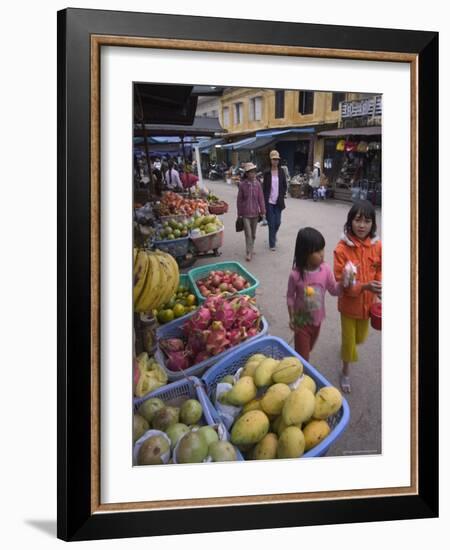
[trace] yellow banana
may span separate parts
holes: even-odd
[[[159,256],[155,252],[151,252],[152,258],[152,264],[157,275],[157,283],[154,289],[152,307],[154,309],[159,309],[166,302],[163,302],[165,285],[166,285],[166,277],[160,262]]]
[[[158,254],[157,257],[160,266],[161,272],[162,281],[160,297],[160,305],[162,305],[169,301],[171,297],[171,268],[169,263],[166,257],[162,254]]]
[[[146,251],[142,250],[138,252],[136,261],[133,272],[134,279],[133,296],[134,304],[136,304],[144,286],[148,269],[148,259]]]
[[[153,274],[153,277],[151,295],[152,299],[149,307],[149,311],[155,308],[155,304],[159,303],[159,290],[161,283],[161,272],[158,261],[153,252],[149,252],[149,259]]]
[[[151,253],[147,252],[148,267],[145,284],[143,289],[136,304],[136,310],[140,312],[149,312],[153,307],[153,303],[155,302],[156,290],[159,283],[160,272],[157,265],[155,265],[154,259]]]
[[[160,264],[162,268],[164,275],[164,285],[161,299],[162,299],[161,305],[169,301],[175,292],[174,287],[174,273],[173,264],[171,263],[172,257],[165,253],[161,253],[163,254],[158,254]]]

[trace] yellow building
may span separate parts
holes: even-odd
[[[281,154],[285,156],[291,171],[304,171],[317,160],[321,161],[323,157],[323,140],[317,140],[316,134],[318,129],[337,128],[339,120],[339,102],[356,98],[358,94],[344,93],[242,88],[230,88],[225,90],[220,102],[219,116],[221,124],[228,133],[228,137],[236,138],[255,132],[262,133],[266,130],[280,130],[290,128],[305,129],[304,133],[299,132],[284,136]],[[249,157],[249,149],[235,149],[232,155],[232,163]],[[292,145],[293,140],[296,144],[295,151]]]

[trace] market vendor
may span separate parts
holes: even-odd
[[[173,191],[183,191],[183,185],[178,171],[174,168],[174,164],[173,160],[169,160],[168,164],[168,168],[165,174],[165,180],[166,188]]]

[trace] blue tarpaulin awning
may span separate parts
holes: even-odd
[[[264,130],[256,132],[256,137],[266,137],[275,136],[292,133],[314,133],[314,128],[309,127],[309,128],[299,127],[301,128],[297,128],[281,129],[282,128]]]
[[[223,149],[237,149],[242,148],[242,146],[252,142],[255,141],[255,137],[249,137],[251,138],[246,138],[242,140],[236,142],[230,143],[223,145],[222,146]]]
[[[235,148],[237,149],[250,150],[254,150],[262,148],[267,146],[275,141],[276,140],[272,137],[255,137],[257,138],[253,138],[250,142],[246,143],[243,144]]]
[[[203,139],[199,141],[198,146],[199,150],[202,152],[207,152],[213,147],[217,145],[220,145],[224,143],[224,139],[220,138],[212,138],[214,139],[209,139],[205,140]]]

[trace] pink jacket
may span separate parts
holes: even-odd
[[[295,323],[299,328],[304,325],[310,325],[319,326],[325,317],[325,294],[327,290],[331,295],[336,296],[340,294],[340,288],[329,265],[323,262],[320,267],[315,271],[305,271],[304,280],[297,269],[292,270],[289,277],[287,293],[287,303],[288,307],[293,309]]]
[[[265,216],[265,203],[261,185],[257,179],[252,184],[249,180],[245,179],[240,182],[237,200],[237,214],[241,217],[256,217],[260,214]]]

